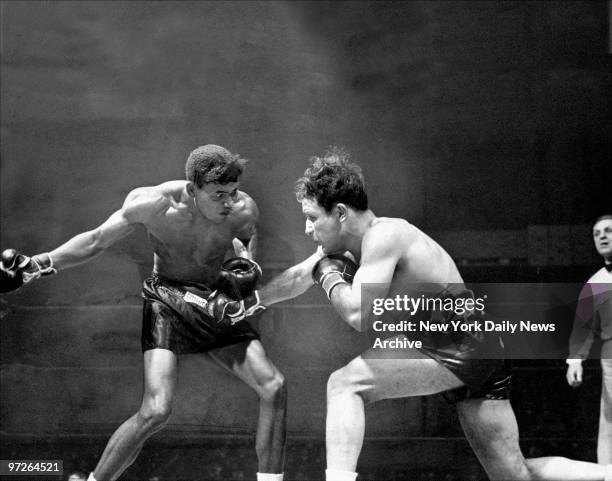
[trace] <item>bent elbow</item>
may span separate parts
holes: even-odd
[[[349,325],[354,329],[359,332],[364,332],[366,329],[365,323],[362,322],[362,318],[360,310],[353,312],[348,315],[346,320]]]

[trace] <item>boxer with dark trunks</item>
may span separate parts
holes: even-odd
[[[409,349],[410,353],[403,357],[389,349],[369,349],[330,376],[328,381],[326,435],[327,460],[326,481],[353,481],[357,478],[356,468],[364,437],[365,423],[364,405],[383,399],[444,393],[456,406],[461,424],[472,447],[490,478],[499,480],[612,481],[612,467],[554,457],[525,459],[519,447],[517,423],[509,400],[510,372],[503,358],[503,346],[497,336],[451,335],[438,332],[423,336],[421,349]],[[311,166],[297,183],[296,193],[305,217],[306,234],[318,244],[317,252],[301,263],[286,270],[259,291],[261,302],[268,305],[298,296],[315,283],[320,284],[343,321],[359,331],[368,328],[370,319],[362,319],[362,306],[371,306],[382,289],[385,299],[408,294],[416,298],[422,294],[415,286],[427,285],[430,292],[446,298],[467,296],[460,273],[448,253],[430,237],[403,219],[378,217],[369,208],[362,174],[358,166],[350,163],[344,151],[333,149],[322,157],[313,157]],[[473,311],[465,315],[467,322]]]
[[[178,356],[187,353],[201,353],[229,370],[256,391],[261,401],[256,439],[258,462],[257,481],[282,481],[285,445],[286,388],[283,376],[267,357],[257,333],[247,320],[262,309],[255,288],[262,272],[251,259],[255,256],[257,207],[253,199],[238,188],[245,160],[217,145],[205,145],[192,151],[186,162],[186,180],[170,181],[157,186],[137,188],[128,194],[122,207],[97,228],[80,234],[50,252],[29,257],[12,249],[3,252],[0,273],[0,291],[7,292],[42,276],[47,276],[90,260],[141,225],[145,227],[154,251],[153,275],[144,281],[142,295],[144,299],[142,341],[144,360],[144,393],[140,409],[114,432],[89,480],[105,481],[114,480],[133,462],[147,439],[164,426],[170,415],[178,378]],[[242,258],[224,261],[229,252]]]

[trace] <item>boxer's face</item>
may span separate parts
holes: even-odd
[[[593,228],[593,234],[595,246],[599,254],[608,260],[612,260],[612,219],[603,219],[596,223]]]
[[[203,216],[215,223],[221,223],[225,221],[231,213],[238,196],[239,182],[234,182],[225,184],[211,183],[206,184],[199,190],[193,183],[190,193],[194,198],[195,205]]]
[[[336,212],[336,208],[332,209],[331,213],[327,213],[318,203],[315,199],[305,198],[301,201],[302,207],[302,211],[306,219],[305,224],[305,234],[313,239],[322,249],[324,254],[328,254],[345,251],[341,245],[341,229],[342,225]]]

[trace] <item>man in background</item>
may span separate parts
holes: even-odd
[[[597,459],[600,464],[612,464],[612,215],[605,215],[598,218],[593,227],[593,237],[596,250],[603,258],[605,265],[596,272],[586,283],[580,294],[573,328],[569,344],[569,357],[567,361],[568,366],[566,377],[570,386],[575,387],[580,386],[583,381],[583,361],[588,357],[595,338],[600,338],[602,342],[600,361],[602,370],[602,380],[597,451]]]

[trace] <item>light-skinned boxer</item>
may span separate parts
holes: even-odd
[[[258,334],[246,319],[261,310],[254,288],[261,274],[257,265],[249,260],[255,256],[258,210],[254,200],[239,188],[245,160],[217,145],[204,145],[191,152],[186,162],[186,180],[173,180],[156,186],[136,188],[127,195],[121,208],[93,230],[79,234],[50,252],[29,257],[12,249],[3,251],[0,275],[0,290],[7,292],[43,276],[48,276],[83,263],[95,257],[140,225],[146,228],[154,253],[153,275],[144,281],[142,295],[144,299],[142,341],[144,361],[144,392],[140,409],[114,432],[89,480],[114,481],[135,459],[147,439],[166,424],[171,412],[178,379],[178,355],[189,353],[201,353],[229,370],[257,392],[259,399],[259,418],[256,437],[256,449],[258,460],[257,481],[281,481],[283,476],[286,414],[286,386],[283,376],[266,355]],[[228,252],[246,257],[223,265]]]
[[[364,405],[384,399],[444,393],[446,398],[456,406],[465,435],[489,477],[494,480],[612,481],[612,467],[554,457],[526,459],[519,448],[519,437],[516,419],[508,398],[511,376],[503,355],[503,346],[497,336],[455,336],[436,333],[422,336],[422,349],[412,349],[409,356],[398,356],[390,350],[369,349],[330,376],[327,387],[326,447],[327,453],[326,481],[351,481],[357,478],[356,468],[364,437],[365,423]],[[375,296],[391,299],[398,295],[420,295],[412,291],[415,286],[426,286],[444,300],[467,298],[472,294],[463,287],[463,280],[453,260],[438,243],[404,219],[379,217],[369,208],[363,177],[359,167],[349,162],[348,155],[340,149],[333,149],[323,156],[313,158],[311,165],[297,184],[296,192],[305,218],[305,231],[319,246],[310,258],[280,274],[260,290],[261,303],[268,305],[298,296],[315,283],[322,286],[334,308],[344,322],[361,332],[370,322],[362,317],[362,305],[371,306]],[[367,286],[379,286],[377,291]]]

